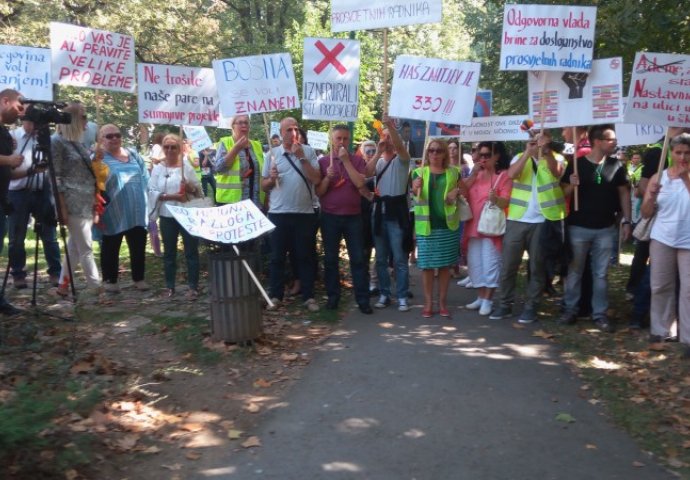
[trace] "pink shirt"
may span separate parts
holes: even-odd
[[[499,174],[494,173],[490,178],[486,171],[481,171],[478,175],[475,181],[469,190],[467,199],[474,218],[465,223],[463,234],[464,238],[492,238],[496,247],[500,252],[502,245],[502,237],[488,237],[481,234],[477,231],[477,227],[484,204],[488,201],[489,192],[491,185],[495,182],[494,188],[498,197],[509,199],[512,188],[512,181],[505,170]]]
[[[336,174],[330,181],[328,189],[320,198],[321,210],[326,213],[336,215],[357,215],[361,214],[361,197],[357,189],[350,179],[348,174],[343,164],[338,158],[333,158],[333,164]],[[350,160],[356,170],[362,174],[365,170],[365,162],[363,158],[355,155],[351,155]],[[318,161],[322,177],[326,177],[326,173],[331,161],[329,156],[323,156]]]

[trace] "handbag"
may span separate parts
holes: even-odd
[[[500,208],[495,204],[490,201],[486,201],[481,211],[477,229],[478,233],[488,236],[500,236],[504,234],[506,229],[506,218],[504,210]],[[493,190],[497,182],[498,177],[491,188]]]
[[[188,200],[181,205],[184,208],[211,208],[215,206],[213,199],[209,197],[203,195],[199,197],[194,197]]]
[[[463,196],[458,196],[457,206],[459,213],[459,220],[462,222],[470,220],[474,217],[468,202]]]
[[[644,218],[639,221],[635,227],[632,234],[634,238],[640,241],[648,242],[651,238],[651,234],[653,225],[656,215],[648,218]]]

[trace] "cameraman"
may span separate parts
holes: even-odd
[[[47,174],[41,169],[32,168],[33,163],[32,152],[36,143],[36,134],[33,121],[24,120],[21,127],[14,130],[11,134],[15,140],[15,154],[23,155],[23,163],[12,171],[9,193],[9,200],[14,208],[8,217],[9,249],[9,260],[14,287],[20,289],[27,287],[25,266],[26,262],[25,241],[29,219],[32,215],[37,226],[36,232],[41,238],[51,284],[56,287],[60,271],[60,253],[56,232],[56,221],[52,191]]]
[[[4,125],[15,123],[23,111],[23,107],[20,101],[20,94],[16,90],[8,89],[0,91],[0,197],[4,206],[7,202],[7,191],[9,184],[11,169],[20,165],[23,160],[22,156],[13,153],[14,149],[14,142],[12,137],[8,130]],[[21,312],[4,300],[4,292],[0,292],[0,314],[9,315],[15,315]],[[4,232],[5,212],[0,212],[0,221]]]

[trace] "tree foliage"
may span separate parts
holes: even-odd
[[[0,3],[0,43],[44,47],[49,45],[49,22],[58,21],[129,34],[134,37],[137,62],[207,66],[215,59],[288,51],[292,56],[299,87],[302,76],[302,50],[305,37],[333,37],[330,31],[330,0],[320,0],[292,3],[269,0],[121,0],[117,3],[92,0],[13,0],[7,3]],[[420,25],[391,29],[388,34],[389,70],[383,71],[383,31],[361,31],[352,33],[353,37],[361,41],[360,118],[355,127],[355,138],[360,139],[372,136],[371,121],[383,111],[383,73],[390,78],[395,57],[402,54],[458,60],[469,60],[482,62],[481,87],[494,90],[494,113],[501,115],[526,113],[527,109],[527,85],[525,72],[505,72],[498,69],[504,0],[474,0],[463,2],[444,0],[442,22],[438,24]],[[690,16],[678,8],[678,1],[612,0],[574,1],[567,4],[596,5],[598,9],[595,44],[595,59],[622,55],[628,80],[635,51],[687,52],[690,47]],[[112,122],[137,131],[136,96],[112,92],[62,87],[59,98],[78,98],[86,104],[92,117],[98,112],[101,122]],[[528,0],[521,3],[564,4],[562,0]],[[270,117],[275,120],[289,114],[299,117],[301,112],[275,112]],[[308,121],[306,127],[324,130],[323,122]],[[255,122],[256,136],[264,137],[261,127]]]

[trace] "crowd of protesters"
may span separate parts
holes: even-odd
[[[14,288],[27,288],[24,243],[30,216],[39,226],[50,280],[59,296],[70,296],[71,270],[81,267],[87,293],[119,294],[119,262],[122,239],[128,242],[133,289],[149,290],[145,277],[147,232],[154,254],[162,257],[165,281],[162,296],[176,296],[178,239],[182,236],[186,266],[186,300],[193,301],[200,295],[199,241],[184,230],[167,209],[206,195],[219,205],[251,199],[275,225],[267,240],[268,291],[275,308],[289,295],[300,295],[305,310],[337,309],[341,301],[341,241],[345,241],[354,301],[363,315],[395,305],[400,312],[410,312],[409,274],[412,263],[421,270],[423,293],[421,316],[451,317],[452,279],[466,263],[468,276],[457,284],[476,289],[476,299],[464,307],[494,321],[512,317],[515,306],[522,305],[517,321],[528,325],[542,317],[541,298],[563,288],[561,324],[570,325],[589,316],[601,331],[612,332],[617,327],[609,316],[608,270],[618,252],[619,240],[629,241],[636,222],[653,218],[650,239],[635,240],[635,253],[626,290],[634,305],[628,327],[647,328],[651,314],[651,342],[690,340],[690,133],[670,128],[665,171],[657,175],[664,140],[631,153],[629,163],[622,158],[613,124],[563,130],[565,144],[554,141],[550,131],[529,130],[529,141],[512,157],[503,142],[481,142],[464,155],[459,140],[432,139],[424,146],[413,143],[407,123],[399,131],[393,119],[385,119],[377,140],[363,140],[352,150],[350,129],[344,124],[330,128],[330,151],[320,154],[310,145],[296,118],[284,118],[268,146],[250,137],[251,118],[239,115],[231,121],[231,135],[197,153],[177,135],[156,135],[147,155],[123,146],[123,133],[117,125],[102,125],[95,140],[88,139],[93,128],[81,103],[71,103],[66,110],[73,116],[70,124],[59,126],[50,141],[58,188],[55,196],[43,170],[32,168],[33,125],[27,121],[11,132],[3,125],[0,166],[10,169],[11,185],[3,193],[2,230],[9,225],[9,265]],[[13,125],[21,112],[17,91],[0,91],[2,124]],[[67,226],[70,263],[61,262],[56,235],[56,219]],[[315,280],[321,273],[316,240],[319,230],[323,252],[323,281],[327,298],[322,306],[315,295]],[[518,293],[517,280],[526,253],[524,294]],[[100,242],[100,273],[91,247],[94,240]],[[2,299],[0,314],[17,314],[17,310]],[[52,217],[44,205],[56,201]]]

